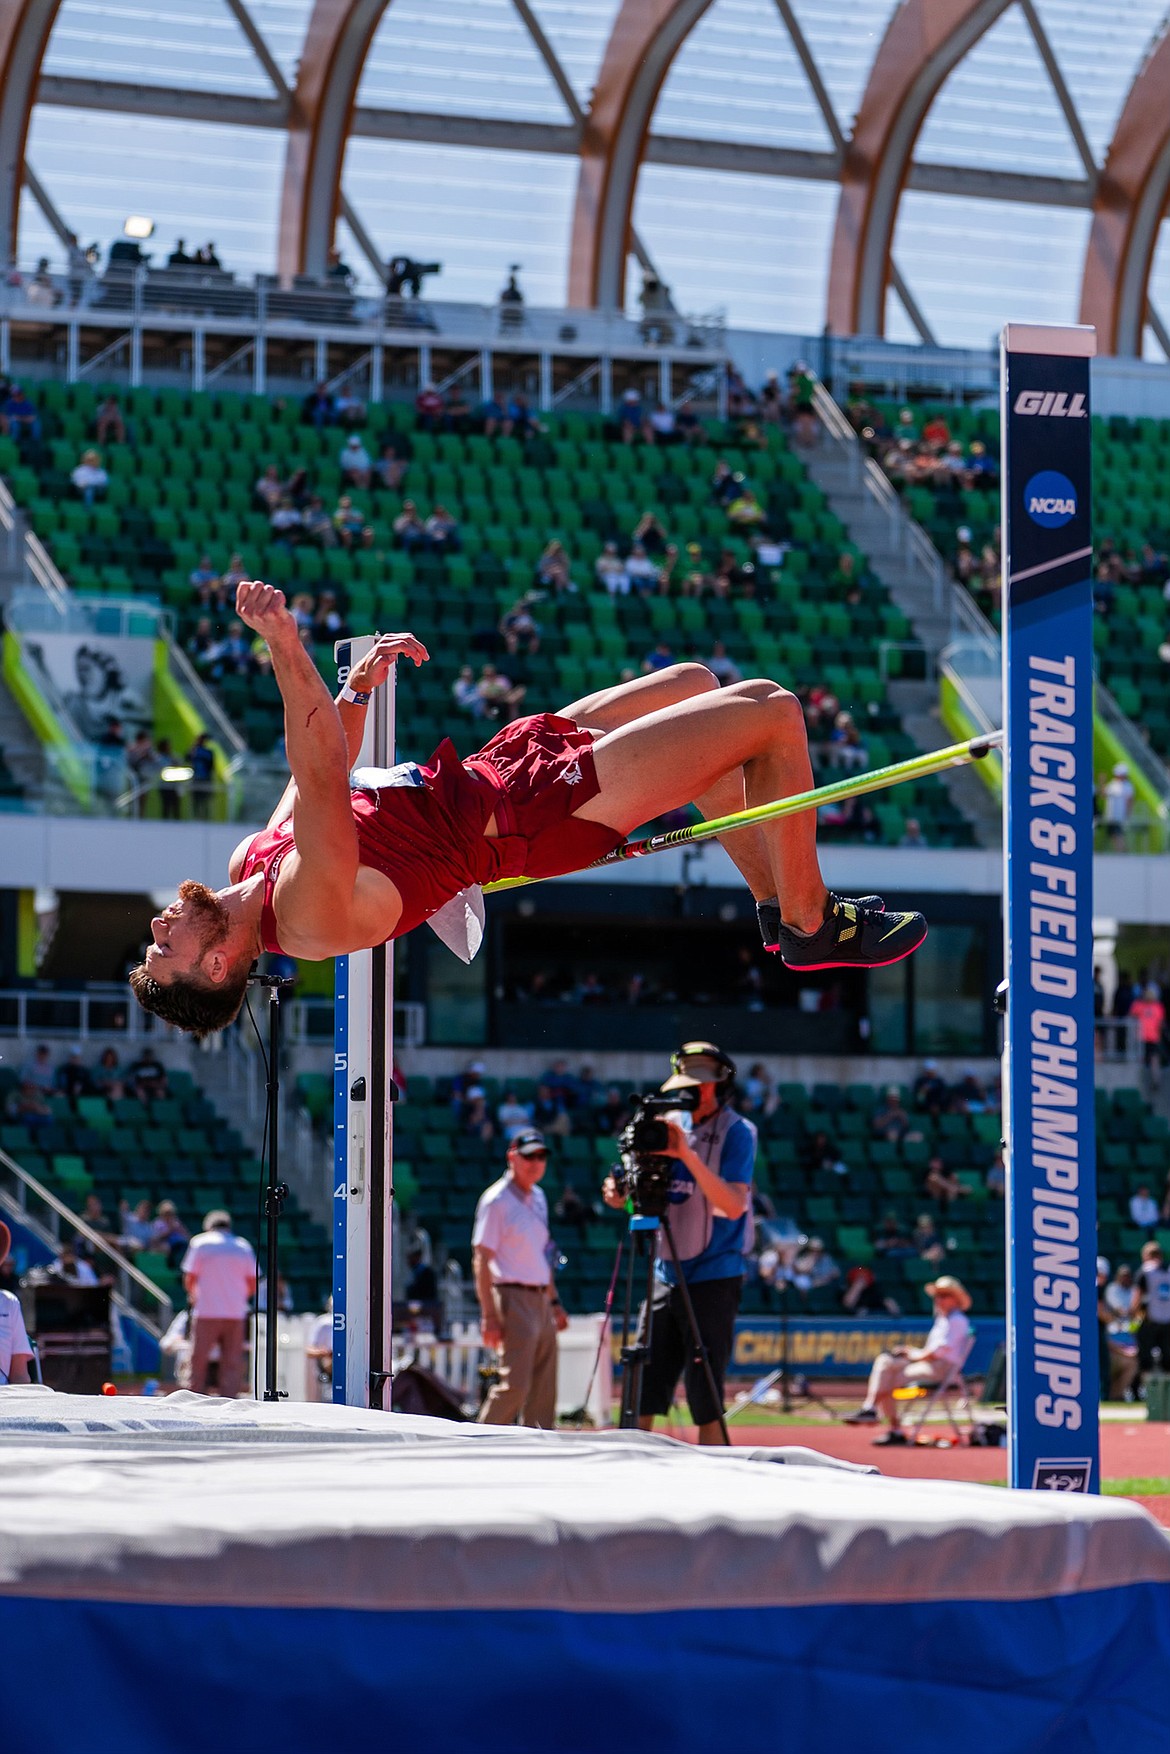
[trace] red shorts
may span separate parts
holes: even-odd
[[[572,814],[596,796],[599,789],[592,750],[594,736],[555,714],[541,714],[518,719],[501,731],[463,765],[494,787],[496,828],[500,837],[518,836],[528,844],[522,872],[529,877],[548,877],[580,870],[624,842],[624,835],[598,822],[578,819]]]

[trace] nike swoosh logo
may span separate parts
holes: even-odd
[[[879,938],[878,943],[882,943],[906,926],[909,922],[910,916],[902,916],[894,926]]]

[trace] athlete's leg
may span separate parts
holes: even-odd
[[[562,709],[560,715],[571,720],[580,727],[604,735],[677,703],[720,692],[718,681],[710,670],[700,663],[682,663],[585,696]],[[756,901],[774,897],[775,889],[767,844],[760,829],[750,827],[719,838],[721,844],[735,863]],[[742,811],[746,803],[742,768],[724,774],[704,793],[686,801],[692,802],[706,821]]]
[[[648,819],[693,800],[728,795],[737,770],[742,769],[744,798],[749,807],[812,789],[813,779],[801,706],[794,694],[762,678],[680,700],[608,730],[593,747],[600,793],[575,814],[626,833]],[[765,893],[779,896],[785,921],[799,932],[815,932],[824,920],[828,894],[817,862],[815,813],[811,811],[764,825],[760,831],[766,852],[768,879]]]

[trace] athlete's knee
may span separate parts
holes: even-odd
[[[805,737],[805,724],[802,704],[796,695],[771,679],[755,677],[736,684],[729,690],[755,702],[768,714],[777,735]]]
[[[688,699],[710,692],[718,691],[719,683],[713,672],[700,662],[688,661],[668,667],[658,673],[659,679],[667,685],[678,700]]]

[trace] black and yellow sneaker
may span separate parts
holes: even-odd
[[[780,936],[783,924],[780,908],[774,900],[756,903],[757,916],[765,951],[778,954],[782,948]],[[859,898],[841,898],[849,901],[855,907],[864,911],[885,911],[884,899],[876,894]]]
[[[916,950],[928,934],[925,918],[918,912],[890,912],[881,907],[867,907],[860,901],[843,898],[830,892],[825,921],[816,932],[804,936],[781,923],[778,933],[778,948],[785,965],[795,970],[814,971],[842,967],[884,967],[900,961]]]

